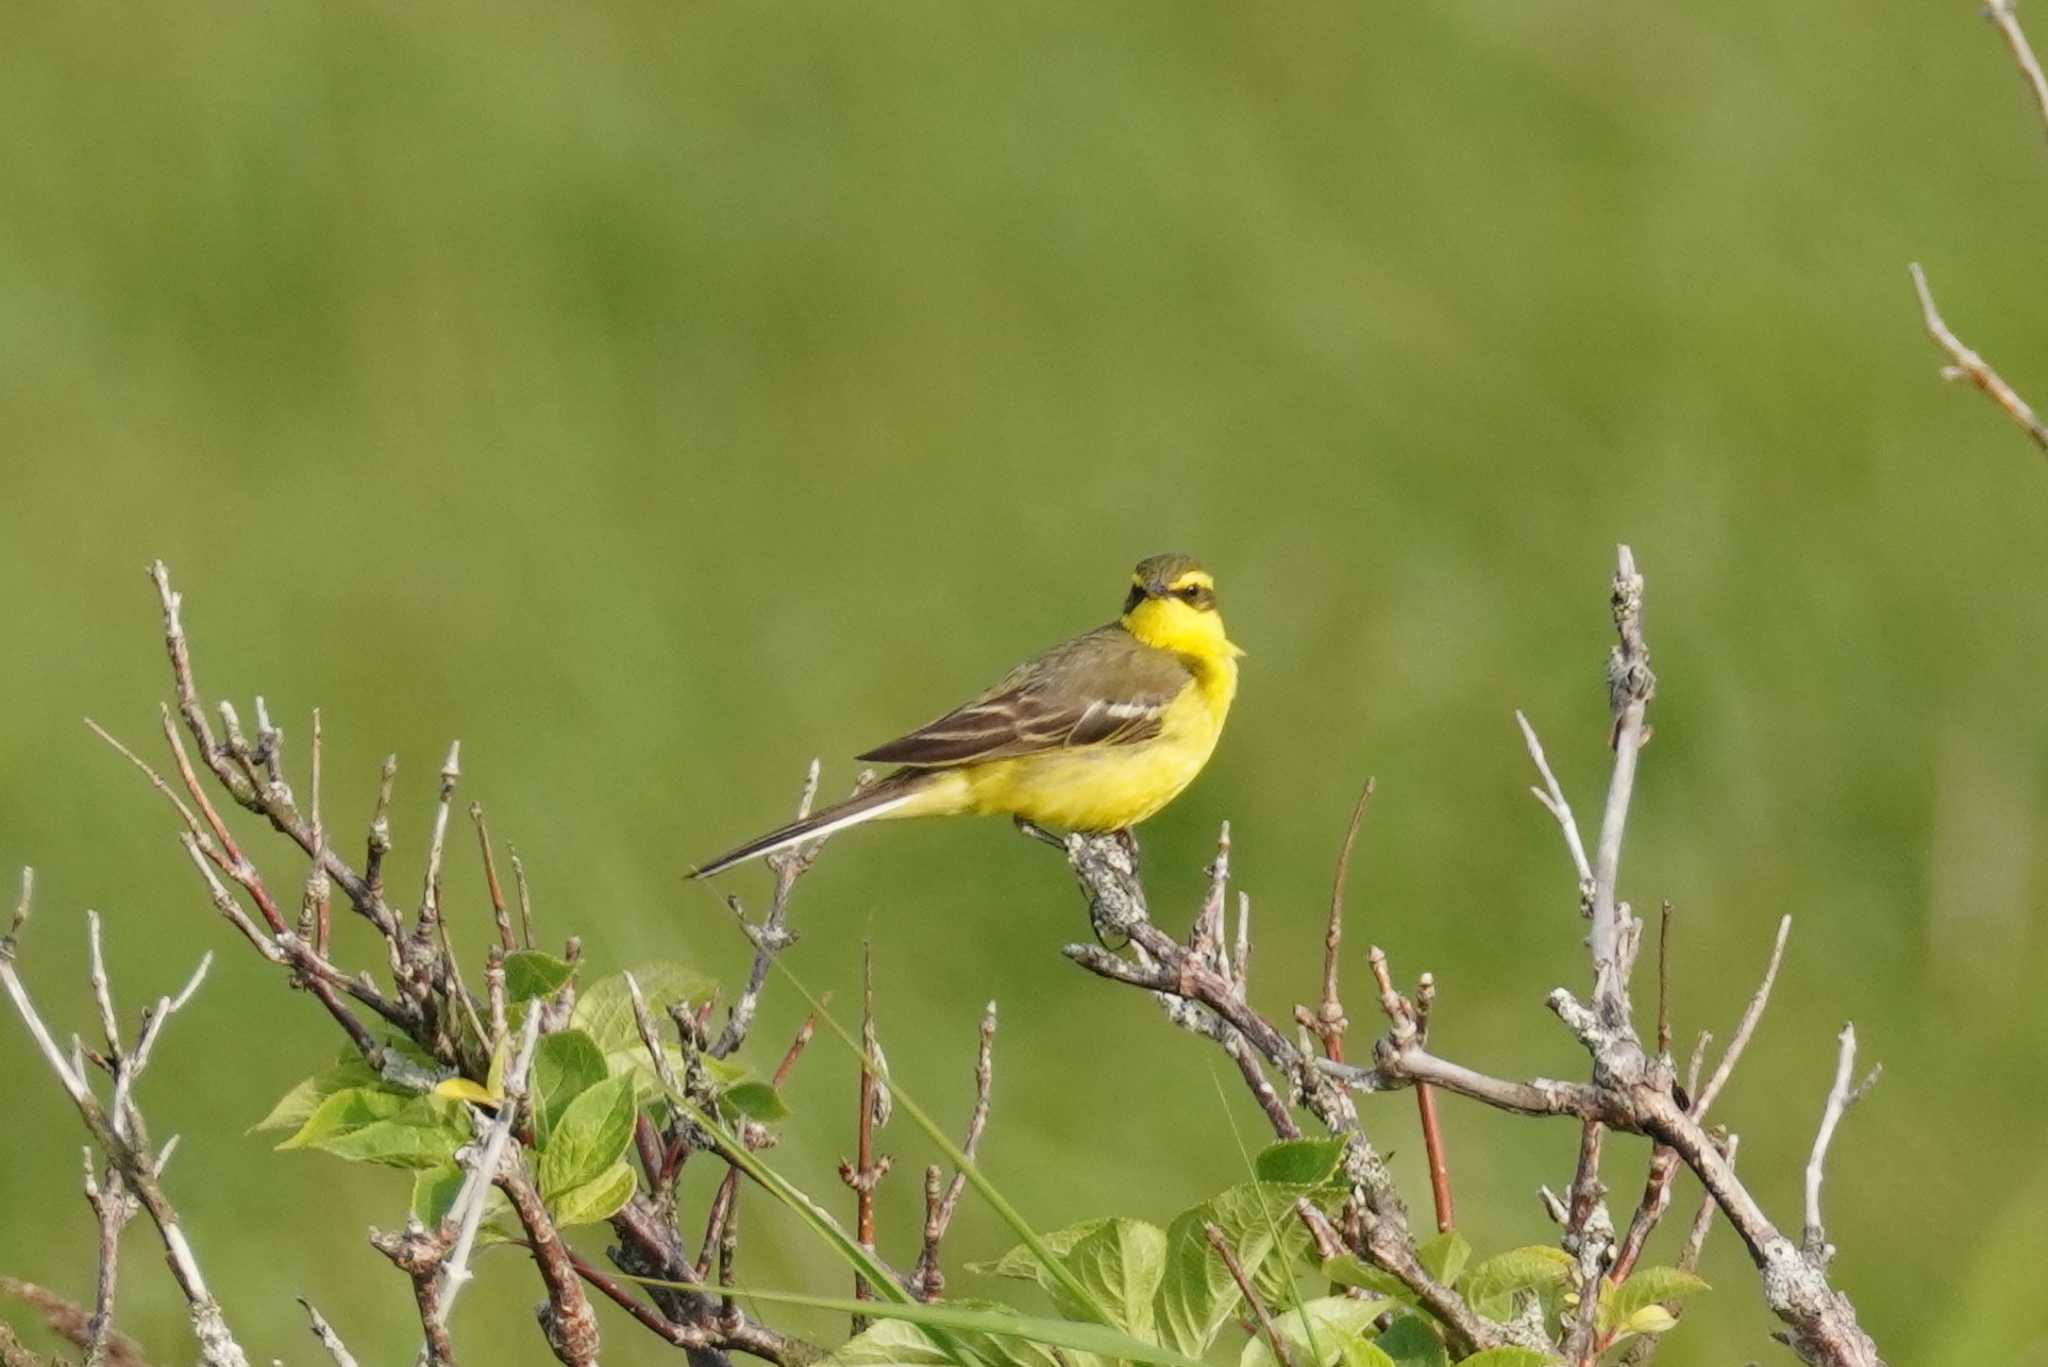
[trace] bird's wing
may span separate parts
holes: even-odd
[[[1193,680],[1193,674],[1177,655],[1142,644],[1120,626],[1113,623],[1058,646],[1023,665],[974,700],[908,734],[858,756],[860,760],[918,766],[940,766],[1007,758],[1065,748],[1135,743],[1158,735],[1167,708]]]

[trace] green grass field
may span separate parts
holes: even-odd
[[[22,969],[65,1029],[87,1029],[82,910],[107,917],[117,990],[137,1006],[216,950],[214,978],[170,1034],[144,1098],[159,1130],[184,1134],[170,1186],[251,1355],[312,1361],[294,1295],[316,1299],[366,1363],[408,1360],[419,1332],[403,1286],[363,1235],[401,1222],[406,1183],[242,1133],[340,1038],[213,916],[157,799],[78,720],[147,744],[169,684],[144,562],[171,563],[208,688],[267,700],[299,747],[324,708],[330,821],[356,841],[386,752],[402,758],[394,881],[416,887],[438,762],[459,736],[464,787],[526,858],[548,935],[578,934],[598,968],[676,957],[737,981],[746,946],[684,867],[783,817],[811,755],[843,786],[853,753],[941,710],[1033,649],[1110,617],[1140,555],[1185,548],[1216,568],[1245,683],[1217,761],[1144,835],[1154,905],[1180,925],[1223,818],[1258,919],[1257,1001],[1278,1015],[1314,993],[1332,861],[1358,783],[1380,784],[1355,869],[1352,936],[1441,981],[1436,1043],[1501,1073],[1577,1073],[1582,1056],[1540,1003],[1585,976],[1570,875],[1511,719],[1525,708],[1588,820],[1605,773],[1605,585],[1618,539],[1639,553],[1661,683],[1623,881],[1638,907],[1677,903],[1679,1032],[1730,1030],[1784,912],[1796,921],[1777,1001],[1718,1116],[1742,1133],[1742,1170],[1787,1225],[1844,1018],[1887,1074],[1840,1136],[1827,1187],[1838,1277],[1895,1363],[2048,1363],[2048,1303],[2032,1289],[2048,1219],[2039,912],[2048,871],[2048,469],[2000,414],[1938,383],[1905,276],[1922,259],[1954,325],[2024,390],[2048,399],[2048,158],[2008,56],[1969,6],[1528,4],[990,6],[286,4],[19,10],[0,41],[0,614],[10,661],[0,720],[0,866],[36,864],[42,889]],[[863,830],[835,844],[800,892],[796,970],[851,1002],[863,936],[874,937],[883,1039],[896,1072],[949,1117],[965,1112],[980,1003],[1002,1006],[988,1171],[1042,1228],[1116,1210],[1162,1220],[1243,1172],[1208,1050],[1059,957],[1086,929],[1068,872],[998,821]],[[92,1244],[72,1115],[11,1015],[0,1020],[0,1271],[89,1298]],[[1544,1238],[1535,1185],[1568,1181],[1576,1133],[1445,1101],[1447,1136],[1469,1234],[1484,1249]],[[1724,1227],[1710,1244],[1704,1297],[1662,1354],[1673,1367],[1778,1358],[1753,1276]],[[854,1061],[822,1044],[799,1066],[781,1168],[844,1207],[832,1166],[852,1145]],[[499,1253],[456,1316],[471,1361],[540,1361],[531,1273]],[[792,1221],[756,1204],[743,1256],[760,1285],[840,1293],[844,1269]],[[190,1360],[181,1305],[138,1225],[123,1290],[124,1324],[163,1362]],[[882,1251],[914,1258],[923,1140],[895,1126]],[[1396,1096],[1367,1109],[1418,1210],[1428,1204],[1412,1104]],[[485,903],[465,835],[448,884],[463,940],[483,944]],[[607,1362],[663,1361],[668,1351],[606,1308]],[[992,1257],[1009,1235],[969,1198],[952,1256]],[[773,998],[755,1048],[773,1061],[799,1010]],[[1640,1146],[1619,1143],[1610,1181],[1629,1200]],[[286,887],[300,868],[251,830]]]

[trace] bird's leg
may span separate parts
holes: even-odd
[[[1066,841],[1061,837],[1037,825],[1021,815],[1013,816],[1013,821],[1019,832],[1028,837],[1062,850],[1066,848]]]
[[[1129,856],[1135,873],[1139,862],[1140,848],[1134,829],[1126,826],[1113,833]]]

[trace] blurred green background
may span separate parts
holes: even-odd
[[[86,713],[148,749],[167,678],[143,562],[163,555],[185,592],[203,686],[244,701],[260,690],[302,747],[310,707],[325,708],[331,820],[365,821],[379,761],[401,755],[398,880],[416,881],[439,756],[462,738],[464,786],[527,858],[549,935],[579,934],[598,968],[676,956],[738,979],[744,949],[721,908],[678,870],[782,817],[811,755],[843,786],[852,753],[940,710],[1029,651],[1110,616],[1137,557],[1186,548],[1215,566],[1247,672],[1229,734],[1202,782],[1145,831],[1155,907],[1180,924],[1222,818],[1257,910],[1257,1000],[1279,1015],[1312,993],[1333,854],[1357,784],[1379,778],[1352,890],[1353,980],[1370,940],[1441,981],[1444,1050],[1510,1074],[1582,1068],[1541,996],[1585,977],[1568,870],[1511,721],[1527,708],[1583,813],[1605,776],[1605,587],[1617,539],[1641,556],[1661,685],[1623,881],[1636,904],[1678,903],[1678,1027],[1728,1033],[1782,912],[1797,918],[1777,1001],[1719,1116],[1743,1133],[1742,1169],[1787,1226],[1841,1021],[1853,1016],[1886,1081],[1843,1132],[1827,1188],[1839,1277],[1896,1363],[2048,1362],[2041,1001],[2048,487],[2038,455],[1980,399],[1940,388],[1904,272],[1923,258],[1953,324],[2025,390],[2046,396],[2048,166],[2008,58],[1968,5],[1764,4],[1054,5],[286,4],[16,9],[0,46],[0,596],[11,663],[0,721],[0,862],[42,871],[23,971],[64,1027],[86,1030],[82,909],[107,915],[117,989],[133,1009],[213,947],[220,962],[144,1089],[193,1238],[252,1355],[311,1360],[294,1295],[313,1296],[367,1362],[408,1360],[418,1332],[406,1294],[363,1231],[400,1222],[406,1183],[241,1133],[338,1041],[208,909],[158,800],[78,723]],[[1243,1172],[1230,1124],[1257,1125],[1207,1049],[1059,957],[1086,928],[1067,872],[997,822],[867,830],[836,844],[800,892],[797,972],[852,1002],[862,935],[873,934],[884,1041],[899,1076],[945,1116],[964,1115],[979,1004],[1003,1004],[988,1168],[1042,1227],[1116,1210],[1162,1220]],[[10,1016],[0,1027],[0,1270],[89,1298],[93,1233],[79,1193],[77,1124]],[[1574,1131],[1448,1104],[1448,1137],[1468,1233],[1485,1249],[1546,1238],[1533,1187],[1568,1179]],[[855,1104],[850,1057],[823,1043],[800,1065],[780,1164],[836,1206]],[[1774,1357],[1754,1280],[1724,1228],[1707,1261],[1717,1288],[1665,1350],[1673,1365]],[[499,1254],[457,1315],[458,1342],[477,1360],[542,1361],[528,1269]],[[122,1321],[162,1362],[190,1359],[181,1310],[141,1226],[131,1232]],[[844,1270],[756,1201],[745,1269],[760,1284],[836,1291]],[[923,1141],[899,1122],[884,1252],[912,1259]],[[1367,1114],[1425,1211],[1412,1103],[1397,1096]],[[472,947],[486,924],[466,836],[449,881]],[[950,1247],[960,1261],[1009,1241],[970,1201]],[[772,1061],[798,1016],[785,992],[767,1008],[755,1055]],[[606,1308],[608,1361],[666,1357]],[[1642,1152],[1619,1143],[1609,1178],[1626,1203]],[[270,877],[289,886],[299,866],[258,836]]]

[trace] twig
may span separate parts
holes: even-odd
[[[322,814],[322,779],[324,736],[321,710],[315,707],[312,714],[312,738],[310,768],[310,808],[315,850],[306,879],[304,902],[311,910],[311,928],[302,925],[301,934],[311,933],[316,953],[324,957],[329,951],[331,932],[331,901],[332,881],[327,872],[327,839]]]
[[[2048,451],[2048,429],[2036,416],[2034,411],[2004,379],[1949,329],[1937,309],[1923,270],[1917,262],[1908,266],[1921,307],[1924,326],[1931,337],[1951,360],[1941,371],[1941,378],[1948,381],[1966,381],[1990,398],[2039,446]],[[2006,0],[1990,0],[1989,11],[2003,29],[2010,20],[2009,37],[2018,35],[2017,25],[2006,6]],[[2040,80],[2039,68],[2035,65],[2029,72],[2030,80]],[[2023,38],[2020,51],[2025,51]],[[2006,18],[1998,18],[2003,10]]]
[[[1675,1264],[1682,1271],[1691,1272],[1697,1269],[1706,1238],[1713,1224],[1718,1208],[1710,1192],[1702,1196]],[[1643,1335],[1633,1342],[1621,1360],[1621,1367],[1644,1367],[1653,1358],[1668,1332],[1665,1334]],[[1732,1170],[1737,1156],[1739,1136],[1730,1133],[1723,1146],[1723,1152]],[[1682,1318],[1686,1303],[1679,1301],[1667,1307],[1674,1320]],[[1616,1281],[1626,1276],[1617,1265]]]
[[[458,1234],[441,1274],[440,1291],[433,1308],[430,1328],[444,1328],[460,1290],[473,1276],[469,1264],[484,1213],[491,1184],[496,1180],[517,1114],[525,1102],[528,1072],[539,1038],[542,1012],[537,1003],[529,1007],[518,1048],[506,1072],[503,1096],[479,1154],[446,1218],[457,1226]]]
[[[544,1334],[557,1359],[567,1367],[598,1367],[600,1341],[599,1326],[569,1249],[558,1234],[533,1182],[526,1175],[516,1149],[505,1167],[494,1175],[495,1184],[506,1196],[522,1228],[549,1300],[537,1313]]]
[[[117,1128],[90,1088],[81,1064],[67,1061],[35,1007],[15,969],[19,939],[29,917],[33,885],[33,871],[24,868],[21,892],[8,933],[0,939],[0,983],[77,1110],[88,1132],[128,1192],[150,1217],[163,1243],[173,1276],[185,1296],[202,1361],[209,1367],[247,1367],[247,1358],[228,1326],[186,1238],[180,1217],[158,1181],[159,1155],[148,1152],[138,1134],[131,1138],[127,1124]],[[121,1065],[119,1071],[130,1079],[147,1064],[147,1053],[164,1021],[197,987],[204,970],[177,999],[161,999],[134,1056]]]
[[[488,827],[481,802],[471,802],[469,812],[478,836],[481,860],[486,880],[487,890],[499,936],[501,948],[509,954],[516,948],[507,905],[496,869]]]
[[[312,1303],[304,1297],[298,1297],[298,1302],[308,1315],[310,1332],[327,1352],[335,1367],[357,1367],[356,1360],[338,1334]]]
[[[1832,1258],[1835,1249],[1827,1242],[1821,1207],[1821,1192],[1825,1160],[1839,1122],[1849,1109],[1868,1095],[1881,1076],[1881,1065],[1874,1067],[1861,1083],[1852,1085],[1856,1046],[1853,1023],[1845,1024],[1838,1036],[1839,1049],[1836,1072],[1805,1170],[1805,1224],[1803,1242],[1807,1257],[1824,1267]]]
[[[119,1268],[119,1239],[123,1229],[139,1210],[138,1203],[128,1194],[118,1170],[109,1164],[104,1187],[95,1179],[93,1152],[87,1145],[83,1155],[85,1197],[95,1216],[99,1234],[98,1269],[94,1310],[87,1326],[86,1367],[100,1367],[109,1357],[115,1339],[114,1308]]]
[[[1988,0],[1985,13],[2001,31],[2027,84],[2044,124],[2048,127],[2048,81],[2018,22],[2014,0]]]
[[[1063,841],[1067,858],[1088,902],[1090,922],[1099,935],[1127,938],[1134,957],[1126,960],[1096,944],[1069,944],[1062,953],[1095,975],[1150,991],[1161,1001],[1174,1024],[1219,1042],[1239,1063],[1279,1136],[1299,1137],[1300,1131],[1259,1070],[1258,1059],[1264,1059],[1299,1092],[1301,1102],[1333,1132],[1347,1136],[1346,1175],[1363,1195],[1345,1238],[1358,1254],[1402,1282],[1442,1325],[1459,1355],[1510,1342],[1507,1331],[1476,1314],[1455,1291],[1436,1280],[1420,1262],[1392,1174],[1362,1132],[1355,1107],[1337,1079],[1318,1068],[1312,1058],[1247,1003],[1243,952],[1228,969],[1195,961],[1188,949],[1152,923],[1130,848],[1113,836],[1072,834]],[[1347,1066],[1325,1063],[1325,1067],[1342,1074]]]
[[[1434,1001],[1435,986],[1432,974],[1423,974],[1415,999],[1404,998],[1394,987],[1385,952],[1376,944],[1369,949],[1368,962],[1377,987],[1381,1007],[1390,1024],[1390,1034],[1418,1048],[1426,1044],[1430,1004]],[[1426,1084],[1415,1088],[1438,1232],[1448,1232],[1455,1224],[1451,1182],[1434,1094]]]
[[[1342,938],[1344,903],[1353,851],[1375,788],[1375,779],[1368,777],[1353,807],[1341,845],[1334,875],[1329,916],[1324,938],[1324,968],[1320,1003],[1312,1014],[1303,1009],[1298,1010],[1296,1018],[1309,1017],[1304,1023],[1318,1035],[1328,1060],[1343,1060],[1343,1039],[1348,1026],[1339,991],[1340,947]]]
[[[761,992],[776,955],[795,941],[786,927],[787,909],[795,884],[814,863],[822,840],[792,847],[768,856],[767,861],[775,876],[768,914],[758,926],[750,923],[741,915],[741,925],[756,949],[746,985],[730,1007],[725,1026],[708,1051],[716,1058],[728,1058],[739,1049],[751,1028]],[[821,774],[818,760],[810,761],[797,806],[797,820],[810,816]],[[729,903],[739,915],[737,898]]]
[[[1543,782],[1543,787],[1531,787],[1530,791],[1558,823],[1577,877],[1582,912],[1590,917],[1594,886],[1594,874],[1587,857],[1576,819],[1550,766],[1543,748],[1532,725],[1521,711],[1517,709],[1515,717],[1524,738],[1526,748]]]
[[[1624,1022],[1627,1010],[1624,946],[1630,917],[1616,895],[1620,860],[1639,752],[1646,740],[1645,719],[1656,682],[1642,630],[1643,577],[1637,570],[1630,547],[1617,546],[1617,566],[1610,599],[1618,639],[1608,661],[1609,692],[1616,720],[1613,732],[1614,763],[1594,857],[1593,921],[1590,942],[1595,972],[1594,1001],[1611,1028]]]
[[[534,943],[534,922],[530,889],[524,865],[515,847],[508,844],[508,857],[513,869],[521,923],[522,947],[530,949]]]
[[[1695,1120],[1704,1121],[1709,1108],[1724,1088],[1751,1039],[1768,1002],[1781,963],[1791,925],[1791,916],[1782,917],[1762,979],[1746,1006],[1725,1053],[1703,1088],[1699,1080],[1705,1049],[1712,1036],[1702,1031],[1687,1074],[1688,1109]],[[1678,1165],[1677,1155],[1666,1146],[1654,1147],[1643,1194],[1617,1254],[1613,1275],[1617,1282],[1631,1273],[1657,1223],[1668,1209],[1672,1185]],[[1668,1019],[1660,1019],[1660,1055],[1668,1060]],[[1664,939],[1660,936],[1660,980],[1665,976]]]
[[[772,1085],[779,1088],[784,1084],[798,1060],[814,1035],[817,1016],[815,1011],[807,1015],[771,1076]],[[831,995],[828,991],[820,999],[820,1006],[829,1004]]]
[[[1658,949],[1657,1052],[1662,1056],[1669,1057],[1672,1033],[1671,1020],[1670,957],[1670,933],[1673,910],[1672,903],[1667,899],[1662,903],[1659,927]]]
[[[864,946],[863,977],[862,1054],[858,1093],[857,1154],[854,1163],[840,1162],[839,1175],[856,1196],[856,1240],[871,1254],[876,1248],[874,1192],[892,1164],[889,1155],[876,1156],[873,1149],[873,1130],[888,1119],[889,1100],[886,1085],[870,1062],[880,1066],[882,1059],[875,1024],[871,942]],[[874,1293],[865,1278],[856,1273],[853,1292],[856,1300],[872,1300]],[[853,1334],[859,1335],[868,1325],[865,1316],[853,1316]]]
[[[1693,1096],[1691,1110],[1695,1118],[1703,1118],[1725,1085],[1750,1040],[1768,1002],[1782,959],[1792,922],[1790,914],[1781,917],[1771,953],[1759,986],[1749,1001],[1725,1052],[1706,1082]]]
[[[1295,1367],[1291,1348],[1278,1330],[1267,1308],[1237,1255],[1231,1248],[1221,1229],[1212,1222],[1205,1222],[1203,1226],[1206,1238],[1221,1260],[1252,1310],[1281,1367]]]
[[[936,1164],[927,1167],[925,1187],[926,1214],[921,1255],[910,1279],[910,1289],[917,1298],[930,1301],[939,1297],[945,1287],[940,1263],[940,1247],[967,1184],[966,1172],[957,1172],[941,1192],[941,1170]],[[975,1072],[975,1096],[961,1149],[971,1163],[976,1157],[989,1114],[992,1089],[992,1045],[997,1023],[997,1002],[988,1001],[981,1020]]]

